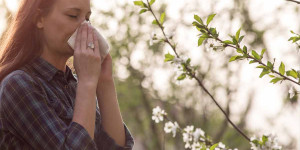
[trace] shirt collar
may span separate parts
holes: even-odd
[[[68,82],[71,78],[77,81],[73,74],[71,69],[66,65],[66,73],[64,74],[62,70],[58,70],[57,68],[41,57],[38,57],[30,63],[30,67],[31,65],[35,71],[39,73],[42,77],[48,81],[52,80],[53,78],[56,74],[60,74],[66,78]]]

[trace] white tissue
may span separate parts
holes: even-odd
[[[97,34],[98,39],[99,47],[101,58],[101,63],[102,63],[104,59],[109,52],[110,48],[107,41],[104,38],[100,33],[98,30],[93,27],[95,30]],[[75,44],[78,28],[76,30],[68,40],[68,43],[73,50],[75,49]],[[89,22],[86,21],[82,22],[83,25],[83,23],[87,23]]]

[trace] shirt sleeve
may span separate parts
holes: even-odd
[[[124,122],[123,122],[125,133],[125,146],[121,146],[116,143],[114,139],[110,137],[106,131],[104,129],[101,122],[101,116],[98,103],[98,100],[96,100],[97,104],[96,111],[96,118],[95,131],[94,140],[99,150],[132,150],[134,145],[134,140],[129,130]]]
[[[68,126],[60,119],[52,108],[47,103],[46,97],[37,82],[35,82],[26,72],[9,76],[2,81],[0,91],[0,108],[4,113],[7,120],[11,127],[10,131],[27,143],[34,149],[43,149],[48,150],[59,149],[57,150],[81,149],[96,150],[97,148],[95,142],[91,138],[85,128],[75,122],[71,122]]]
[[[125,146],[121,146],[117,144],[116,143],[108,134],[104,129],[102,125],[100,125],[100,131],[95,136],[95,142],[99,150],[132,150],[134,143],[134,141],[132,137],[130,132],[125,124],[123,123],[125,131]]]

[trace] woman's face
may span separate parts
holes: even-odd
[[[42,42],[44,51],[46,49],[56,54],[68,56],[73,56],[74,52],[70,46],[67,43],[68,40],[75,31],[81,24],[84,20],[88,20],[91,14],[90,5],[90,0],[56,0],[51,11],[45,16],[41,18],[37,23],[37,27],[41,30],[43,37]]]

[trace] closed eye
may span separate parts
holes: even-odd
[[[68,15],[70,17],[76,19],[77,17],[78,16]],[[88,18],[86,18],[86,21],[90,21],[90,19]]]
[[[76,20],[77,16],[68,15],[69,17],[74,18],[75,18]]]

